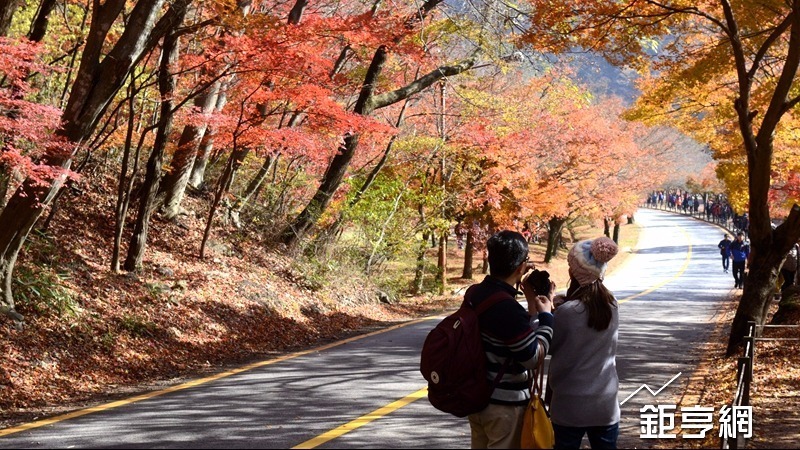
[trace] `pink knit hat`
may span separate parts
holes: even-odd
[[[581,286],[587,285],[599,280],[603,279],[608,262],[618,253],[618,245],[610,238],[604,236],[591,240],[586,240],[578,242],[573,246],[568,255],[568,265],[570,270],[570,274],[578,281]]]

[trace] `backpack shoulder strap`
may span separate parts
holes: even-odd
[[[470,305],[472,305],[477,315],[479,316],[501,301],[510,299],[513,300],[513,297],[509,293],[502,291],[498,291],[491,295],[487,298],[482,301],[476,306],[472,303],[471,296],[467,297],[470,293],[469,290],[465,296],[465,302],[469,302]]]

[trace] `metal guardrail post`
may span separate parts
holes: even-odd
[[[753,371],[755,352],[755,339],[757,326],[755,322],[751,321],[748,324],[748,334],[744,339],[744,355],[738,358],[737,363],[737,383],[736,392],[731,407],[743,406],[750,406],[750,389],[753,378]],[[720,439],[720,449],[742,449],[746,447],[746,441],[743,436],[738,434],[733,440],[726,437]]]
[[[755,355],[756,322],[751,321],[747,323],[749,332],[748,336],[744,338],[746,353],[744,357],[747,362],[745,369],[746,371],[744,379],[745,386],[744,386],[742,402],[741,406],[750,406],[750,389],[753,378],[753,370]]]
[[[757,326],[755,321],[750,321],[748,324],[749,335],[744,339],[746,351],[745,358],[745,373],[743,379],[744,387],[743,385],[742,397],[740,406],[750,406],[750,391],[753,379],[753,373],[755,358],[755,343]],[[746,448],[746,441],[744,437],[737,434],[736,441],[737,448]]]

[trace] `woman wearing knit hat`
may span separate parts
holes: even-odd
[[[554,333],[551,349],[552,357],[548,382],[553,392],[550,409],[556,439],[555,448],[580,448],[584,434],[588,434],[591,448],[615,448],[619,430],[620,411],[617,398],[619,381],[616,370],[616,353],[618,334],[618,309],[616,299],[603,283],[607,262],[617,254],[618,248],[615,242],[605,236],[596,239],[581,241],[575,244],[568,254],[570,285],[555,314]]]

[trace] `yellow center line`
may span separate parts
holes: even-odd
[[[55,424],[67,420],[90,414],[109,410],[152,398],[198,386],[214,381],[273,364],[313,353],[326,350],[369,337],[439,317],[438,315],[423,318],[400,324],[384,329],[338,341],[318,347],[289,354],[272,359],[257,362],[210,376],[194,380],[167,388],[108,403],[87,408],[5,429],[0,430],[0,437]]]
[[[621,304],[653,292],[667,284],[681,277],[688,267],[692,257],[692,246],[690,237],[684,228],[678,226],[678,228],[685,236],[688,242],[688,250],[683,265],[675,275],[642,292],[627,297],[617,302]]]
[[[375,420],[382,417],[427,395],[427,388],[424,388],[402,399],[398,400],[350,422],[304,442],[294,447],[296,449],[313,449],[331,440],[335,439]],[[687,239],[688,243],[688,249],[686,257],[682,266],[675,275],[646,290],[618,301],[618,303],[623,303],[648,294],[679,278],[687,269],[691,260],[692,254],[692,250],[691,239],[687,232],[682,227],[678,227]]]
[[[401,399],[391,403],[372,412],[311,439],[291,448],[296,449],[313,449],[329,441],[337,438],[371,422],[387,415],[419,399],[427,396],[427,386]]]
[[[164,389],[101,405],[96,406],[6,429],[0,430],[0,437],[49,425],[90,414],[105,411],[144,400],[194,387],[251,370],[309,354],[322,351],[372,336],[439,317],[438,315],[424,318],[397,325],[381,330],[314,348],[251,364],[207,377],[191,381]],[[348,423],[298,445],[293,448],[313,448],[347,433],[409,404],[427,395],[427,387]],[[620,304],[648,294],[679,278],[686,270],[691,260],[692,248],[689,235],[682,227],[678,227],[686,237],[689,242],[688,250],[684,263],[678,272],[672,277],[640,293],[630,296],[618,301]]]

